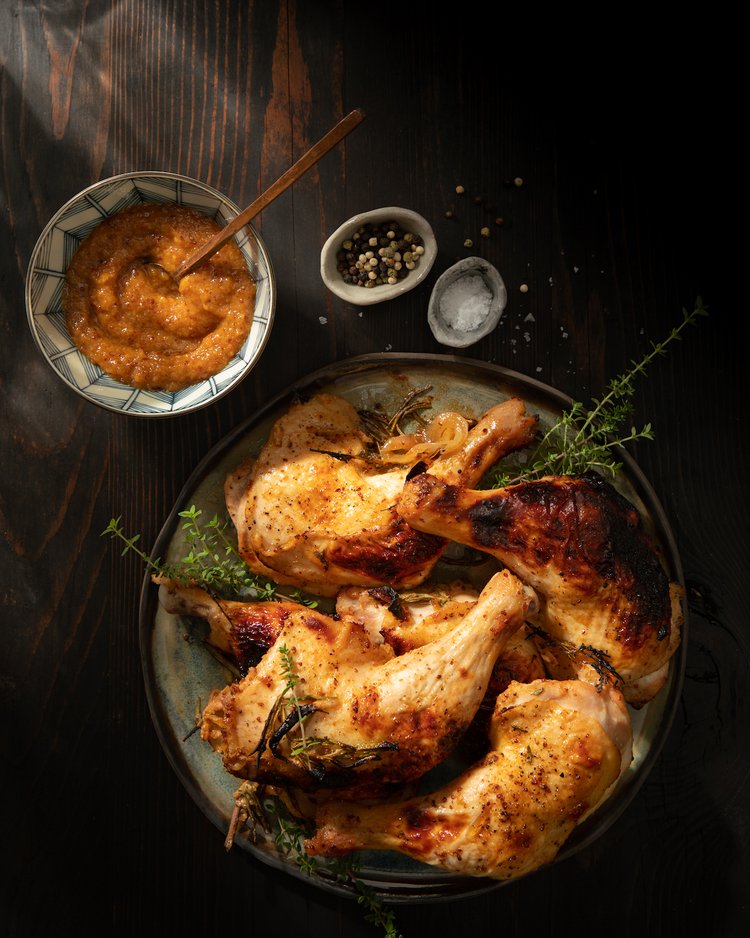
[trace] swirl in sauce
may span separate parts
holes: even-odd
[[[182,262],[220,229],[217,222],[195,210],[171,204],[139,204],[106,219],[86,237],[74,255],[67,271],[62,302],[70,334],[80,351],[115,380],[140,389],[176,391],[216,374],[236,355],[250,332],[256,289],[239,247],[231,240],[178,282],[171,278]]]

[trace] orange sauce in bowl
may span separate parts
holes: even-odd
[[[191,208],[169,204],[139,204],[106,219],[86,237],[74,255],[66,273],[62,304],[68,329],[79,350],[115,380],[140,389],[176,391],[215,375],[238,353],[249,333],[255,301],[255,286],[238,245],[230,241],[178,282],[171,278],[182,262],[221,228],[214,220]]]

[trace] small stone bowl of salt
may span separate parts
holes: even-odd
[[[494,266],[480,257],[468,257],[448,268],[438,279],[433,288],[428,307],[428,322],[434,336],[441,344],[456,347],[464,347],[474,344],[490,333],[497,326],[507,301],[507,293],[503,280]]]

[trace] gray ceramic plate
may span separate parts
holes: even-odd
[[[456,356],[391,354],[347,360],[309,375],[250,418],[210,452],[190,477],[155,545],[153,555],[177,559],[182,556],[179,511],[195,504],[209,517],[223,512],[223,479],[244,458],[259,451],[273,422],[285,411],[296,395],[307,396],[321,389],[342,395],[358,407],[372,408],[379,403],[392,410],[410,388],[431,385],[435,411],[452,409],[478,417],[492,405],[510,396],[521,397],[546,425],[572,402],[563,395],[538,381],[499,367]],[[140,636],[146,691],[157,733],[170,762],[197,805],[224,835],[227,831],[238,781],[224,771],[220,758],[196,733],[185,739],[195,723],[196,708],[207,703],[211,691],[231,681],[230,673],[209,653],[199,638],[195,623],[165,613],[158,604],[156,588],[145,577],[141,596]],[[680,693],[686,645],[686,638],[672,661],[669,682],[655,700],[633,715],[635,759],[609,800],[575,830],[555,862],[568,858],[600,836],[626,808],[648,773],[666,737]],[[393,852],[362,853],[359,876],[383,897],[396,903],[473,896],[502,885],[496,881],[443,874]],[[671,578],[683,585],[681,566],[670,528],[654,492],[634,462],[623,453],[624,468],[617,486],[640,507],[662,547]],[[235,849],[245,849],[261,861],[300,877],[296,864],[278,851],[272,837],[254,843],[238,836]],[[333,892],[349,891],[331,878],[317,875],[312,881]]]

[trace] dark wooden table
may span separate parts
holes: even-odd
[[[475,10],[372,10],[337,2],[101,2],[48,4],[6,0],[0,10],[2,224],[0,382],[2,620],[0,670],[2,781],[0,933],[7,938],[222,934],[376,936],[357,904],[260,864],[240,850],[225,852],[221,835],[187,795],[160,748],[145,699],[138,639],[138,601],[143,569],[99,536],[113,514],[152,545],[191,469],[238,423],[303,375],[346,357],[390,351],[444,353],[427,327],[427,302],[436,276],[471,248],[497,265],[510,291],[504,324],[464,355],[511,368],[587,402],[673,328],[700,294],[711,312],[638,381],[637,420],[651,420],[657,438],[632,450],[670,520],[683,564],[690,608],[687,662],[680,704],[659,758],[628,810],[592,846],[565,862],[471,900],[397,908],[403,935],[552,935],[566,928],[618,936],[740,936],[747,932],[750,810],[750,637],[746,609],[748,509],[743,490],[747,377],[740,278],[731,259],[732,199],[744,186],[737,139],[720,106],[732,86],[730,51],[715,46],[703,23],[660,34],[641,20],[586,40],[583,22],[509,19],[498,32]],[[275,328],[261,361],[244,383],[217,404],[191,415],[156,422],[113,414],[83,401],[47,368],[31,339],[24,308],[24,274],[38,234],[57,206],[98,178],[141,168],[196,176],[246,205],[343,114],[357,105],[368,114],[363,126],[256,220],[275,265],[279,295]],[[357,211],[390,203],[413,208],[432,221],[441,251],[427,282],[396,301],[360,311],[327,293],[318,272],[320,246],[332,228]]]

